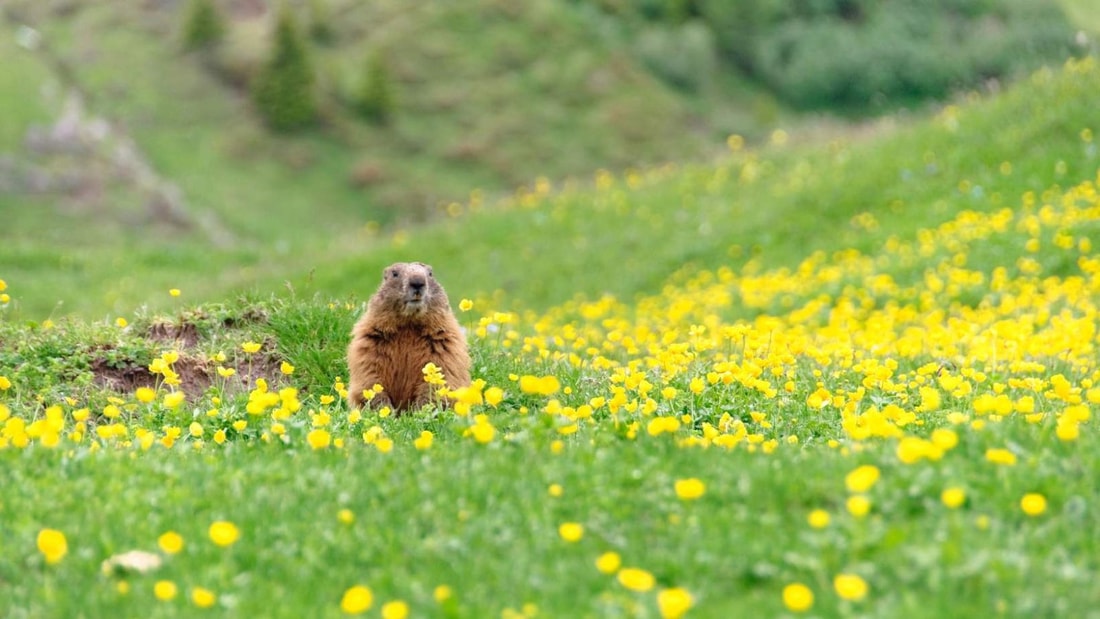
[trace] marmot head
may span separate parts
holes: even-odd
[[[449,303],[443,288],[434,278],[431,266],[420,262],[396,263],[384,268],[381,284],[375,297],[385,304],[390,310],[407,317],[416,317],[425,315],[433,308],[441,307],[449,311]]]

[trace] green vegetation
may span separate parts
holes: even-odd
[[[276,22],[273,47],[270,57],[256,77],[252,87],[253,100],[260,115],[269,126],[277,131],[288,132],[309,126],[315,122],[317,113],[314,90],[314,69],[297,26],[294,15],[284,8],[279,14]]]
[[[225,35],[226,25],[213,0],[191,0],[183,35],[185,49],[193,50],[203,50],[208,49],[222,42]]]
[[[674,69],[674,53],[697,61],[703,49],[721,52],[727,72],[732,65],[761,80],[777,95],[795,106],[830,109],[888,109],[980,85],[985,80],[1007,78],[1085,50],[1074,44],[1074,30],[1057,0],[955,0],[948,2],[893,3],[881,0],[830,0],[815,2],[692,0],[654,1],[631,3],[586,0],[627,23],[627,30],[638,31],[644,59],[656,59],[655,71],[675,84],[684,85],[685,72]],[[714,74],[713,62],[696,64],[707,74]],[[697,30],[708,30],[710,37],[702,37]]]
[[[360,113],[367,119],[374,123],[385,124],[389,122],[395,111],[396,104],[392,81],[384,53],[376,50],[368,56],[365,66],[364,77],[357,103]]]

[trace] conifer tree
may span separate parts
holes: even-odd
[[[191,0],[184,28],[183,39],[185,50],[200,50],[209,49],[221,42],[225,35],[226,27],[224,19],[212,0]]]
[[[359,112],[369,121],[379,124],[387,124],[391,119],[396,106],[393,93],[393,87],[389,71],[384,55],[377,51],[369,55],[365,64],[366,68],[364,78],[358,99]]]
[[[292,13],[285,6],[278,16],[271,55],[256,77],[252,85],[253,100],[259,113],[270,127],[278,131],[292,131],[312,124],[316,118],[317,108],[313,90],[314,76],[308,52]]]

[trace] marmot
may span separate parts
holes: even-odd
[[[422,370],[427,363],[433,363],[440,368],[449,389],[470,385],[470,359],[464,334],[450,307],[448,298],[443,288],[434,278],[431,266],[419,262],[394,264],[384,269],[382,283],[370,299],[366,311],[353,328],[347,354],[349,372],[348,399],[351,408],[360,408],[366,400],[362,392],[379,383],[384,389],[369,401],[375,409],[388,405],[398,412],[418,407],[430,401],[435,387],[425,382]]]

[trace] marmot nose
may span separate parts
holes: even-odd
[[[412,290],[417,292],[422,291],[426,284],[426,280],[422,278],[411,278],[409,281],[409,285]]]

